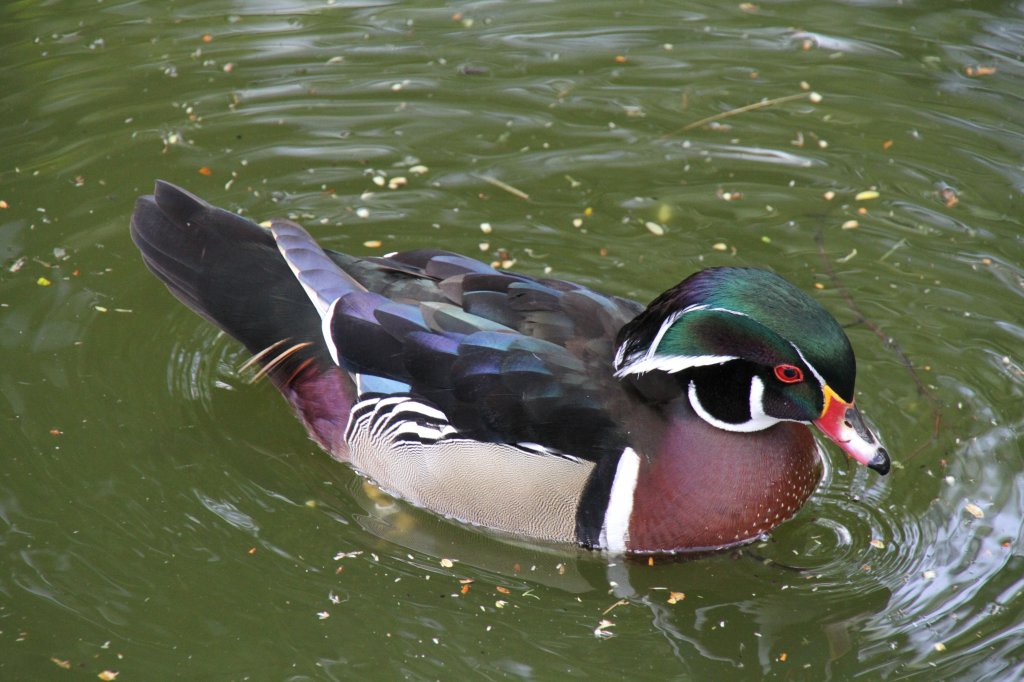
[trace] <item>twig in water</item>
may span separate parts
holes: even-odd
[[[530,198],[528,194],[519,189],[491,176],[483,175],[475,175],[473,176],[503,190],[517,197],[528,201]]]
[[[690,123],[677,130],[662,136],[667,137],[702,126],[706,124],[747,112],[805,98],[815,103],[821,102],[821,95],[815,92],[803,92],[767,100],[763,100],[701,119]]]

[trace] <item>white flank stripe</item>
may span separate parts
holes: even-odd
[[[627,447],[620,456],[612,485],[601,534],[601,541],[604,548],[612,552],[624,552],[628,546],[629,524],[634,502],[634,494],[637,483],[640,463],[639,457],[632,448]]]
[[[437,441],[443,437],[444,433],[441,429],[429,426],[421,425],[415,422],[399,422],[396,426],[391,428],[384,436],[392,442],[402,436],[415,436],[427,440]]]
[[[407,400],[395,407],[395,412],[404,413],[418,414],[431,419],[442,421],[446,423],[448,422],[446,415],[436,408],[411,400]]]

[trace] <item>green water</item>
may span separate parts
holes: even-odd
[[[108,670],[120,680],[531,679],[1018,679],[1024,675],[1022,494],[1024,250],[1019,225],[1024,174],[1023,14],[1019,2],[519,2],[431,3],[6,1],[0,9],[0,345],[0,680],[93,679]],[[383,497],[312,445],[268,383],[248,384],[240,348],[173,300],[144,267],[127,234],[132,203],[161,177],[251,217],[292,216],[330,247],[364,255],[433,244],[647,301],[697,268],[728,263],[770,267],[812,293],[847,326],[859,359],[858,401],[899,465],[883,480],[829,449],[826,481],[798,516],[747,552],[652,566],[492,538]],[[686,129],[688,123],[789,95],[794,98]],[[486,176],[510,184],[529,199],[485,181]]]

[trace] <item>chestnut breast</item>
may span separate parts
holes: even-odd
[[[783,422],[762,431],[747,433],[728,432],[714,427],[697,417],[685,402],[677,401],[672,407],[673,416],[645,433],[642,453],[656,453],[641,457],[629,526],[628,549],[634,552],[681,551],[720,548],[749,541],[774,528],[793,515],[813,492],[821,478],[821,467],[813,438],[805,424]]]

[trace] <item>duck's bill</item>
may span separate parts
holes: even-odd
[[[828,386],[824,386],[825,405],[821,415],[814,423],[821,431],[838,445],[850,456],[858,462],[876,471],[883,476],[890,470],[890,459],[888,453],[865,423],[861,414],[852,402],[846,403]]]

